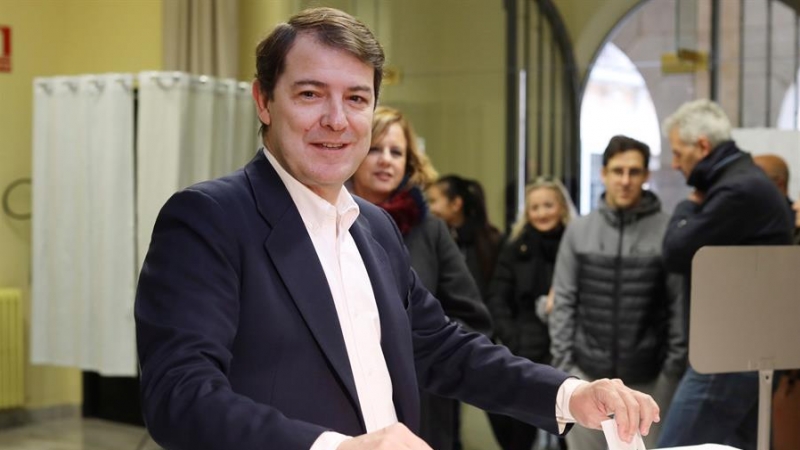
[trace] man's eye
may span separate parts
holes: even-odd
[[[305,98],[314,98],[317,96],[316,93],[315,93],[311,91],[304,91],[300,93],[300,97],[301,96]]]
[[[350,97],[351,101],[355,102],[356,103],[367,103],[367,99],[365,97],[356,95],[354,95]]]

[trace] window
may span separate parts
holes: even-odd
[[[604,47],[591,70],[582,101],[581,109],[580,128],[582,148],[581,163],[581,195],[579,208],[582,215],[594,209],[604,189],[600,177],[602,162],[602,154],[612,136],[622,134],[647,143],[651,148],[650,170],[654,171],[660,168],[661,139],[659,122],[650,93],[643,77],[627,55],[610,41]]]

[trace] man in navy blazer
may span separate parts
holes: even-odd
[[[384,57],[379,44],[365,26],[347,14],[326,7],[304,11],[278,27],[259,46],[253,92],[265,145],[248,165],[229,176],[195,185],[175,194],[161,210],[140,278],[135,308],[144,416],[154,440],[169,449],[429,449],[416,435],[419,416],[418,386],[442,396],[457,398],[493,412],[510,415],[555,433],[564,433],[572,421],[597,429],[609,413],[615,413],[621,438],[629,441],[637,430],[646,434],[659,412],[651,398],[610,379],[586,383],[557,370],[516,357],[479,334],[466,331],[445,316],[437,300],[423,288],[411,267],[401,236],[390,217],[378,207],[349,195],[343,186],[369,150],[372,114],[378,97]]]

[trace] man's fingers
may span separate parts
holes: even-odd
[[[411,450],[432,450],[425,441],[420,438],[410,431],[406,426],[401,423],[396,423],[384,429],[386,431],[391,434],[391,442],[395,443],[395,438],[398,444],[403,445],[400,448]],[[384,447],[388,449],[395,447]],[[382,449],[383,447],[378,447]]]
[[[613,381],[621,402],[623,411],[615,411],[615,416],[618,428],[618,433],[621,439],[626,442],[630,442],[633,438],[634,430],[638,429],[640,416],[640,406],[635,396],[633,391],[626,387],[619,379]]]
[[[602,379],[581,386],[574,391],[570,406],[574,416],[580,424],[588,428],[601,429],[600,423],[611,414],[615,416],[618,436],[625,442],[631,442],[637,430],[643,435],[648,435],[652,422],[660,421],[660,412],[658,406],[651,396],[628,388],[620,379]]]
[[[651,396],[643,394],[638,394],[637,397],[640,403],[640,433],[644,436],[649,434],[652,423],[660,421],[660,410],[656,402]]]

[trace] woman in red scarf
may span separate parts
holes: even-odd
[[[422,191],[435,180],[437,175],[426,156],[419,150],[417,137],[410,124],[400,111],[387,107],[378,107],[374,114],[371,147],[367,156],[351,179],[349,185],[351,192],[385,209],[394,220],[403,236],[410,255],[413,268],[426,288],[439,299],[446,315],[468,328],[489,335],[491,331],[491,319],[463,257],[444,223],[429,213]],[[450,450],[461,448],[458,433],[459,403],[455,401],[423,392],[421,398],[421,436],[433,449]]]

